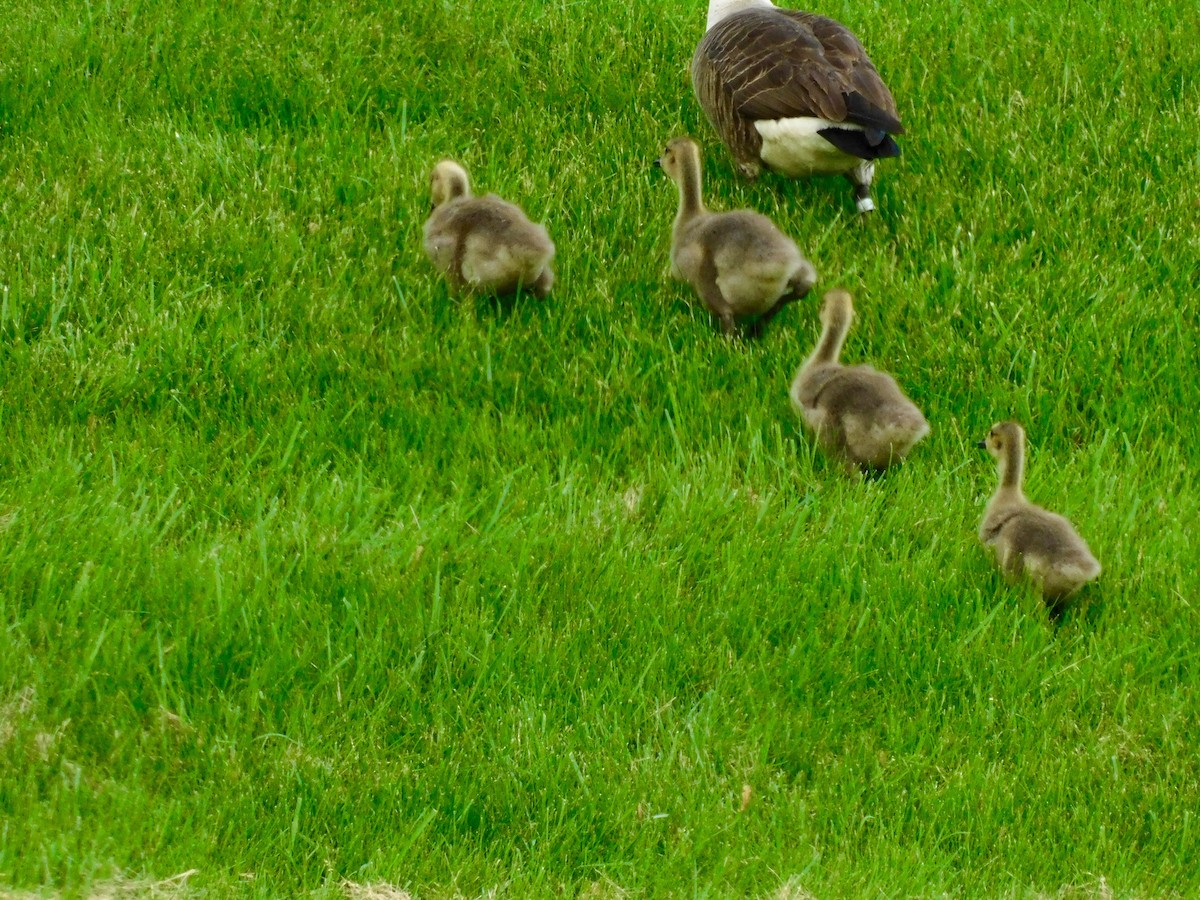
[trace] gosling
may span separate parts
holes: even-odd
[[[901,390],[892,377],[867,365],[844,366],[839,361],[840,352],[854,314],[852,296],[844,290],[832,290],[825,295],[821,318],[823,329],[818,345],[796,373],[789,392],[793,407],[816,436],[818,443],[827,454],[841,461],[849,471],[873,470],[881,471],[905,457],[915,444],[929,434],[930,428],[923,414]]]
[[[994,551],[999,568],[1010,578],[1028,577],[1040,590],[1053,615],[1063,612],[1066,599],[1085,584],[1099,576],[1101,567],[1087,545],[1067,519],[1028,501],[1022,491],[1025,444],[1025,432],[1017,422],[1004,422],[992,426],[986,438],[976,445],[997,460],[999,485],[987,506],[979,531],[980,541]]]
[[[472,196],[466,170],[454,160],[443,160],[434,167],[431,177],[432,212],[424,226],[424,249],[434,265],[444,273],[456,288],[504,296],[523,289],[542,299],[548,294],[555,281],[550,266],[555,254],[555,246],[542,225],[532,223],[520,208],[492,194],[479,198]]]
[[[817,280],[816,272],[791,239],[779,231],[769,218],[748,209],[714,214],[704,207],[701,194],[701,158],[699,146],[690,138],[680,137],[669,141],[662,157],[654,162],[679,186],[679,210],[674,224],[671,253],[672,277],[689,283],[710,311],[720,319],[725,335],[736,333],[739,320],[755,319],[749,333],[756,334],[789,303],[805,297]]]

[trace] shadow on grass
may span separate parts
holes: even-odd
[[[1098,625],[1103,614],[1104,606],[1102,597],[1093,594],[1085,588],[1079,594],[1052,605],[1047,604],[1047,613],[1050,621],[1057,629],[1076,622],[1082,627],[1093,628]]]
[[[498,322],[506,322],[510,320],[522,323],[544,321],[554,314],[555,296],[552,291],[546,298],[540,298],[522,288],[510,294],[500,295],[480,293],[473,293],[462,297],[457,302],[468,304],[477,319],[481,321],[492,319]]]

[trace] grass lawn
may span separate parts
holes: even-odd
[[[339,896],[488,897],[1150,897],[1200,894],[1200,576],[1197,572],[1200,310],[1200,11],[1192,0],[991,0],[817,5],[858,32],[895,93],[909,133],[876,175],[876,215],[860,221],[843,180],[741,182],[693,100],[686,70],[706,18],[702,0],[434,0],[0,3],[0,716],[0,892],[78,895]],[[822,275],[816,293],[781,314],[760,342],[730,342],[666,266],[676,190],[650,163],[681,132],[702,140],[710,206],[759,208],[795,237]],[[816,452],[787,403],[788,381],[817,337],[820,292],[848,287],[860,312],[845,355],[893,370],[934,428],[903,466],[879,480],[850,480]],[[559,244],[553,297],[507,305],[451,295],[420,251],[430,166],[444,155],[462,159],[478,187],[519,201]],[[1005,585],[974,535],[996,473],[974,442],[1007,417],[1029,430],[1028,495],[1073,519],[1105,568],[1057,627],[1028,587]]]

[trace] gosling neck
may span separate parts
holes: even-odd
[[[774,4],[769,0],[710,0],[706,29],[710,29],[724,18],[746,9],[761,8],[773,8]]]
[[[686,158],[681,165],[677,184],[680,198],[679,209],[676,220],[676,227],[680,226],[706,211],[702,199],[702,183],[701,166],[699,160],[694,158]]]
[[[1018,442],[1011,442],[1005,449],[998,462],[998,470],[999,482],[998,493],[1018,496],[1022,495],[1023,472],[1024,466],[1024,447]]]
[[[810,358],[810,364],[823,364],[836,363],[839,359],[843,344],[849,329],[850,321],[849,317],[839,314],[835,314],[824,324],[822,334],[816,348]]]

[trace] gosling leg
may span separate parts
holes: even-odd
[[[761,316],[751,328],[749,336],[760,337],[767,324],[787,305],[802,299],[809,294],[817,279],[817,274],[811,264],[805,261],[803,267],[796,272],[789,283],[787,292],[768,310]]]
[[[710,258],[706,258],[702,264],[699,276],[694,285],[702,300],[712,313],[721,319],[723,333],[727,336],[734,336],[739,332],[733,310],[726,300],[716,280],[717,273],[715,266]]]
[[[452,259],[446,273],[455,293],[464,293],[469,286],[463,274],[463,265],[465,254],[466,233],[460,231],[456,237]]]
[[[780,298],[777,303],[760,316],[747,330],[747,336],[755,338],[761,337],[770,321],[786,306],[802,297],[807,291],[803,294],[789,293]]]

